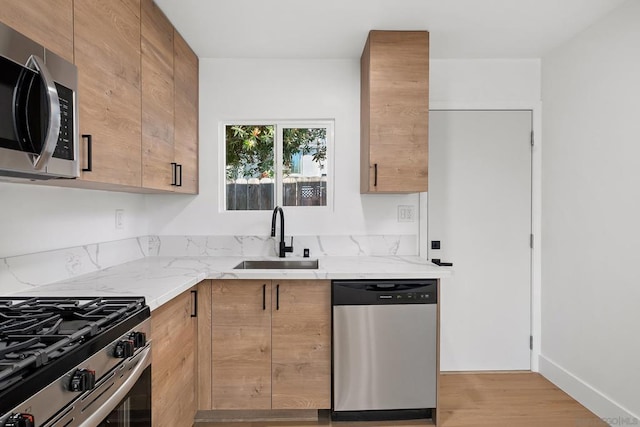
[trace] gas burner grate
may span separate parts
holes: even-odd
[[[55,359],[62,357],[91,338],[99,335],[127,317],[145,308],[144,297],[108,297],[86,298],[44,297],[0,297],[0,390],[9,383],[14,384],[13,377],[21,377],[27,372],[32,372]]]

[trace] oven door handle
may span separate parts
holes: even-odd
[[[57,144],[60,128],[61,121],[60,112],[60,104],[57,90],[54,81],[44,63],[44,61],[37,56],[31,55],[26,64],[27,67],[34,69],[38,72],[45,86],[46,96],[48,101],[49,117],[45,139],[40,154],[32,156],[33,165],[35,169],[40,170],[44,169],[52,157]]]
[[[80,426],[83,427],[91,427],[99,425],[113,410],[117,408],[120,403],[134,386],[145,370],[151,363],[151,347],[147,346],[141,353],[141,358],[137,364],[130,373],[129,376],[121,386],[116,390],[102,406],[95,410],[93,414],[86,419]]]

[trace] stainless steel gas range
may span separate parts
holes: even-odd
[[[143,297],[64,298],[27,297],[0,298],[0,427],[59,426],[151,426],[151,372],[150,311]]]

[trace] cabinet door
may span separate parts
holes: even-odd
[[[362,82],[361,99],[361,138],[361,192],[366,193],[422,192],[427,191],[428,179],[428,117],[429,33],[424,31],[371,31],[361,61]]]
[[[172,190],[172,171],[171,164],[174,160],[174,54],[173,27],[158,6],[151,0],[142,0],[141,37],[142,91],[142,187],[151,189]]]
[[[213,281],[212,288],[212,409],[271,409],[271,286],[269,282],[257,281],[231,280],[232,281]]]
[[[49,49],[69,61],[73,63],[73,0],[30,0],[26,1],[10,0],[0,0],[0,21]]]
[[[330,408],[331,358],[331,321],[330,282],[315,280],[303,281],[273,281],[272,333],[272,409],[290,409],[309,408],[317,409]]]
[[[178,32],[174,31],[174,67],[175,89],[175,162],[181,166],[181,186],[175,187],[174,191],[192,194],[198,194],[198,116],[199,112],[198,101],[198,58]]]
[[[152,396],[152,417],[154,426],[169,426],[190,425],[195,415],[196,409],[196,352],[194,351],[196,343],[196,318],[192,317],[193,303],[193,295],[191,291],[187,291],[152,312]]]
[[[87,181],[141,187],[141,119],[140,8],[140,0],[83,0],[74,2],[74,42],[75,62],[78,68],[79,80],[78,100],[80,134],[91,134],[93,143],[92,171],[81,173],[81,179]],[[87,159],[86,146],[84,141],[81,145],[82,158]]]

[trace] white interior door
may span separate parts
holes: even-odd
[[[445,371],[489,370],[530,370],[531,251],[530,246],[531,220],[531,144],[532,116],[530,111],[432,111],[429,117],[428,257],[453,262],[454,276],[443,281],[441,288],[441,369]],[[431,241],[441,241],[441,250],[431,249]]]

